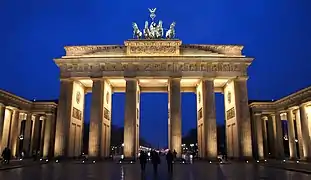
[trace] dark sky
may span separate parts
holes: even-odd
[[[182,40],[184,44],[190,43],[215,44],[241,44],[245,46],[244,54],[256,58],[249,69],[249,77],[248,86],[250,99],[277,99],[311,84],[310,72],[311,68],[311,19],[310,0],[213,0],[194,0],[190,1],[180,0],[115,0],[111,1],[103,0],[2,0],[0,4],[0,22],[1,84],[1,88],[29,99],[57,99],[59,94],[59,71],[52,59],[64,55],[63,45],[113,44],[121,44],[132,36],[132,28],[131,24],[134,20],[142,27],[145,20],[149,20],[148,7],[157,7],[157,20],[163,20],[165,28],[173,21],[177,22],[176,29],[177,37]],[[142,94],[141,101],[141,135],[154,144],[167,145],[167,94]],[[195,94],[182,94],[183,124],[183,133],[196,126],[196,113]],[[113,95],[113,124],[123,126],[124,110],[124,93]],[[223,95],[216,94],[217,122],[223,125],[224,121]],[[86,110],[89,111],[90,97],[88,96]],[[86,113],[86,121],[89,121],[89,113]]]

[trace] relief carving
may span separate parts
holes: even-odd
[[[226,119],[229,120],[235,117],[235,109],[233,106],[231,109],[227,110],[226,115]]]
[[[160,62],[148,63],[126,62],[128,63],[120,62],[112,62],[114,63],[107,62],[109,63],[79,64],[63,64],[59,65],[61,73],[70,72],[87,72],[110,71],[167,71],[182,72],[192,71],[215,72],[241,72],[246,75],[248,64],[221,63],[212,63],[202,62],[190,63],[186,62],[181,63],[177,62]]]

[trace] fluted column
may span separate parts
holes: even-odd
[[[18,146],[19,136],[19,123],[20,125],[19,116],[19,110],[17,109],[13,109],[13,113],[11,127],[11,134],[10,138],[11,144],[10,142],[11,153],[13,157],[17,157],[18,155],[17,148],[18,150],[17,144]]]
[[[55,157],[61,156],[65,156],[68,152],[67,153],[69,141],[69,131],[71,119],[72,100],[73,96],[73,81],[71,80],[61,80],[60,87],[60,93],[57,112],[56,127],[55,137],[54,154]]]
[[[297,136],[296,138],[298,141],[298,147],[299,155],[299,159],[304,159],[303,156],[304,158],[304,153],[303,148],[304,150],[303,144],[303,140],[302,133],[301,129],[302,129],[300,117],[300,113],[299,109],[295,109],[294,112],[295,119],[296,125]]]
[[[179,78],[171,78],[169,81],[169,96],[170,106],[169,111],[170,109],[170,136],[169,134],[170,142],[170,148],[173,152],[175,150],[177,153],[177,157],[181,157],[181,142],[182,138],[181,121],[181,98],[180,83],[181,79]]]
[[[277,111],[275,117],[276,133],[276,137],[275,141],[276,149],[276,158],[280,159],[284,158],[284,153],[283,136],[282,125],[282,121],[280,117],[280,113],[278,112]]]
[[[43,157],[46,158],[51,156],[50,147],[51,143],[52,129],[52,123],[54,116],[55,115],[51,113],[47,113],[46,115],[44,128],[43,145]]]
[[[212,79],[204,79],[202,82],[202,86],[203,114],[204,135],[204,138],[202,138],[206,141],[202,144],[205,144],[206,154],[205,158],[210,159],[216,159],[218,154],[217,149],[217,131],[216,120],[215,103],[214,84],[214,80]]]
[[[31,142],[31,147],[32,151],[34,151],[38,152],[40,149],[39,135],[40,133],[40,115],[35,115],[35,118],[33,128],[34,128],[33,130]]]
[[[263,139],[262,122],[263,121],[261,117],[261,114],[260,113],[256,113],[254,114],[255,122],[256,123],[254,123],[256,127],[254,128],[256,137],[257,150],[258,158],[260,159],[264,159],[264,150]]]
[[[264,157],[268,157],[269,150],[268,149],[268,137],[267,124],[266,120],[267,122],[266,118],[268,117],[262,117],[261,124],[262,122],[262,128],[263,140],[264,156]]]
[[[270,152],[273,157],[277,156],[276,155],[276,132],[275,119],[275,115],[273,114],[269,114],[268,117],[268,131],[269,139],[268,143],[269,141]]]
[[[251,131],[250,116],[248,102],[247,82],[247,78],[239,78],[234,80],[234,81],[235,101],[238,128],[239,145],[240,151],[240,158],[244,159],[246,158],[247,159],[252,158],[252,150]]]
[[[292,110],[288,110],[287,113],[288,130],[288,135],[289,145],[290,155],[290,159],[297,159],[297,154],[296,149],[295,138],[294,123],[293,114]]]
[[[1,154],[4,148],[5,148],[2,143],[3,132],[4,126],[5,109],[5,108],[4,104],[0,103],[0,152]]]
[[[91,157],[99,157],[100,155],[100,145],[101,139],[102,125],[103,117],[104,89],[104,81],[101,79],[97,79],[93,80],[92,94],[91,111],[90,120],[89,141],[89,154],[87,154]]]
[[[308,119],[306,110],[306,106],[305,105],[301,105],[299,108],[300,119],[301,129],[302,138],[303,152],[303,159],[310,161],[311,161],[311,145],[309,133],[308,126]]]
[[[32,126],[32,115],[31,113],[27,113],[27,116],[25,124],[24,138],[23,143],[23,149],[25,152],[25,156],[29,156],[31,155],[31,151],[29,150],[31,150],[30,145],[31,147],[31,142]]]
[[[136,123],[137,117],[137,80],[133,78],[126,78],[126,91],[125,108],[124,129],[124,154],[125,158],[130,159],[131,159],[136,157],[135,151],[136,153],[136,135],[137,121]]]

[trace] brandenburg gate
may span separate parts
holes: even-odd
[[[140,92],[168,92],[168,110],[169,114],[168,121],[168,145],[170,150],[176,150],[179,157],[181,152],[182,127],[181,110],[181,92],[194,92],[197,96],[197,120],[199,157],[215,160],[218,154],[217,147],[216,117],[215,110],[215,92],[220,92],[224,94],[225,104],[225,117],[228,157],[245,158],[252,158],[251,125],[248,103],[247,86],[247,68],[253,60],[242,54],[243,46],[231,45],[182,44],[181,40],[175,38],[175,22],[170,27],[163,38],[162,20],[157,24],[153,17],[149,29],[147,24],[143,32],[139,30],[137,24],[133,23],[133,33],[134,39],[126,40],[123,45],[103,45],[69,46],[65,47],[66,55],[54,60],[60,70],[61,83],[60,88],[60,95],[57,115],[55,141],[55,156],[64,156],[68,157],[79,156],[81,152],[82,133],[83,129],[84,96],[87,92],[92,92],[89,140],[89,149],[88,156],[93,157],[108,157],[110,149],[111,128],[112,94],[116,92],[125,92],[124,143],[124,158],[135,158],[138,153],[139,146]],[[149,11],[154,15],[155,9]],[[156,106],[153,113],[157,113]]]

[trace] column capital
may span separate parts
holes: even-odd
[[[247,76],[239,76],[234,79],[236,81],[247,81],[249,77]]]
[[[94,81],[105,81],[105,79],[101,77],[91,77],[91,80]]]
[[[73,82],[74,80],[70,78],[60,78],[60,81],[69,82]]]
[[[294,106],[290,107],[286,110],[288,111],[292,111],[300,108],[298,107],[300,106]]]
[[[137,77],[136,76],[134,77],[129,77],[125,76],[124,79],[124,80],[129,81],[138,81]]]
[[[44,114],[47,116],[53,116],[55,114],[51,112],[48,112]]]
[[[202,77],[201,80],[203,81],[207,80],[205,81],[214,81],[215,79],[215,77]]]
[[[11,106],[5,106],[5,108],[10,110],[15,111],[20,110],[18,108]]]
[[[5,107],[5,105],[4,104],[0,102],[0,107]]]
[[[307,102],[301,103],[299,106],[299,108],[308,106],[308,104],[309,106],[311,102],[309,101]]]
[[[170,75],[169,80],[179,80],[180,81],[181,80],[181,76],[171,76]]]
[[[254,115],[257,116],[261,116],[263,114],[259,112],[255,112]]]

